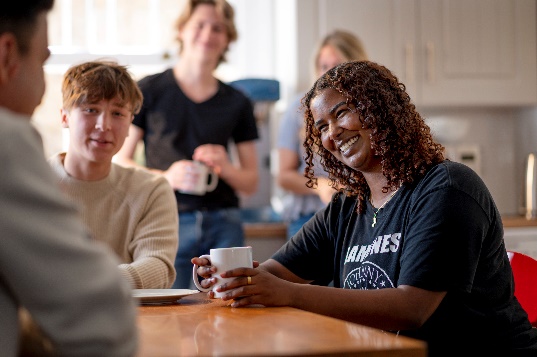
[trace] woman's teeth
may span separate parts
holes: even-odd
[[[345,151],[349,149],[358,139],[358,137],[357,136],[352,138],[343,145],[340,147],[340,151],[344,152]]]

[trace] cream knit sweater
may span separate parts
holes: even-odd
[[[48,160],[59,179],[60,187],[79,208],[82,219],[96,240],[106,243],[116,254],[120,261],[119,269],[135,289],[170,288],[175,279],[174,261],[178,245],[178,216],[176,199],[173,191],[166,179],[142,169],[128,168],[113,163],[109,177],[96,181],[84,181],[73,178],[65,170],[63,164],[65,153],[59,153]]]

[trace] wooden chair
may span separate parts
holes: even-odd
[[[512,267],[515,284],[515,295],[527,313],[530,321],[534,327],[537,327],[537,261],[531,257],[521,253],[512,251],[507,252]]]

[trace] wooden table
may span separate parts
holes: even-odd
[[[360,325],[288,307],[259,307],[233,308],[219,299],[207,299],[205,293],[199,293],[182,298],[177,304],[156,306],[139,306],[138,324],[140,336],[140,348],[138,357],[197,356],[361,356],[410,356],[415,357],[426,356],[426,344],[420,341],[388,333]]]

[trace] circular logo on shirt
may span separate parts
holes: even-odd
[[[343,288],[352,289],[362,289],[366,290],[373,289],[391,288],[395,286],[386,273],[376,264],[369,262],[363,262],[360,266],[348,273],[343,283]]]

